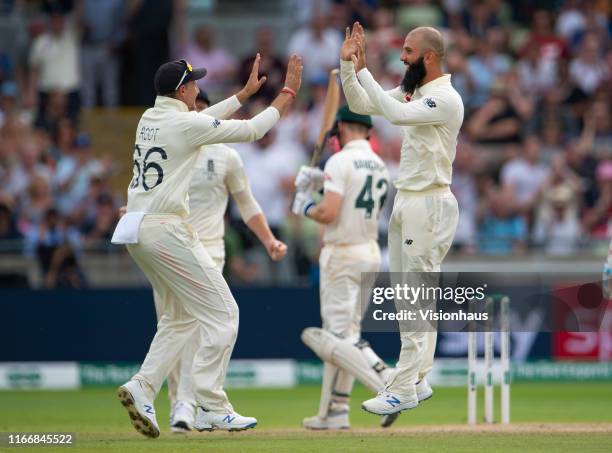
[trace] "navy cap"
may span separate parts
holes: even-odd
[[[193,69],[192,66],[185,60],[179,60],[162,64],[155,73],[154,80],[154,84],[157,95],[163,95],[171,93],[177,90],[182,85],[191,81],[203,78],[207,72],[205,68]]]

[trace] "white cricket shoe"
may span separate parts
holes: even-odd
[[[416,385],[416,389],[417,397],[419,402],[425,401],[433,396],[433,391],[426,378],[425,377],[419,381]]]
[[[191,431],[194,423],[195,415],[195,409],[193,405],[184,401],[178,401],[174,404],[170,419],[170,430],[174,433],[181,433]]]
[[[138,380],[131,380],[118,388],[118,397],[121,403],[128,412],[132,424],[136,430],[147,437],[156,438],[160,435],[160,430],[156,420],[154,407],[152,402],[146,395],[143,385],[147,385]]]
[[[204,410],[201,406],[198,406],[196,414],[196,418],[193,427],[199,431],[210,431],[217,429],[231,431],[238,431],[253,428],[257,425],[257,420],[252,417],[246,417],[234,412],[215,413]]]
[[[414,397],[408,399],[404,398],[400,399],[397,395],[385,390],[383,390],[377,394],[377,396],[362,403],[362,408],[366,411],[378,415],[389,415],[398,413],[404,410],[412,409],[418,406],[418,400],[415,393]]]
[[[349,415],[347,410],[343,410],[341,411],[330,411],[327,416],[328,417],[323,418],[317,415],[315,416],[304,418],[303,423],[304,428],[314,430],[344,429],[350,429]]]

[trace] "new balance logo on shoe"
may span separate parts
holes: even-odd
[[[223,421],[229,423],[231,423],[235,418],[228,414],[226,417],[224,417]]]
[[[396,398],[398,397],[393,396],[391,399],[387,399],[386,402],[390,404],[393,407],[395,407],[400,404],[400,400]]]
[[[153,407],[145,404],[144,406],[146,414],[147,413],[153,415],[154,413]]]

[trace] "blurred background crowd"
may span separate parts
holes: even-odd
[[[337,65],[345,27],[357,19],[366,27],[368,68],[386,89],[399,85],[405,69],[399,57],[406,32],[419,25],[438,26],[447,41],[446,69],[465,104],[465,118],[456,157],[452,189],[460,204],[460,222],[451,254],[481,256],[531,254],[570,256],[607,251],[612,203],[612,141],[611,100],[612,88],[611,4],[605,0],[504,1],[500,0],[314,0],[220,1],[208,0],[62,0],[52,1],[0,0],[0,253],[21,253],[39,261],[46,286],[86,287],[87,277],[79,264],[81,254],[116,254],[125,252],[109,243],[131,174],[132,144],[138,113],[154,102],[153,73],[162,62],[182,58],[209,71],[200,84],[214,103],[236,92],[246,81],[256,51],[262,54],[261,72],[269,78],[263,88],[235,117],[249,117],[263,108],[282,88],[287,54],[298,53],[305,59],[302,89],[290,113],[269,134],[256,143],[235,146],[241,155],[254,192],[275,233],[290,245],[291,252],[284,264],[272,266],[231,206],[227,215],[228,276],[232,282],[308,283],[316,277],[319,231],[315,224],[288,213],[295,172],[308,158],[318,133],[329,70]],[[114,149],[105,149],[96,143],[117,131],[90,127],[98,115],[131,110],[135,111],[131,140]],[[376,117],[370,141],[387,163],[392,176],[397,175],[402,129]],[[381,217],[381,246],[386,247],[386,225],[393,197]],[[250,19],[273,14],[273,20],[254,21]]]

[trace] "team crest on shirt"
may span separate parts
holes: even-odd
[[[218,119],[214,119],[212,123],[211,123],[214,128],[217,128],[221,123]]]
[[[425,105],[430,108],[434,108],[438,106],[436,105],[435,101],[431,98],[424,98],[423,101],[424,105]]]

